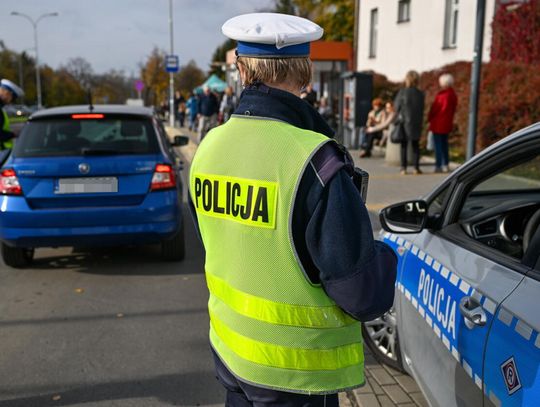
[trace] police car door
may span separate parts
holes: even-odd
[[[484,365],[484,397],[497,406],[540,406],[540,379],[539,375],[540,361],[540,313],[537,306],[540,295],[540,154],[537,157],[497,176],[503,180],[506,175],[510,175],[514,189],[518,189],[522,198],[529,197],[529,205],[525,199],[522,216],[524,254],[521,259],[523,265],[530,268],[520,284],[497,308],[489,334]],[[506,217],[507,223],[512,221],[512,215]]]
[[[500,223],[492,230],[491,218],[498,214],[497,207],[506,198],[495,195],[489,198],[471,193],[477,185],[502,169],[523,153],[519,146],[507,146],[503,152],[496,149],[454,175],[452,183],[440,193],[446,195],[438,201],[444,201],[440,226],[429,230],[423,230],[413,242],[409,242],[399,285],[401,313],[400,338],[404,360],[409,366],[432,404],[443,406],[477,406],[483,403],[483,391],[488,390],[484,385],[483,362],[488,333],[499,304],[516,288],[523,278],[524,267],[508,253],[519,247],[519,241],[511,249],[505,246],[508,242],[505,236],[500,235]],[[437,199],[428,200],[429,212],[438,211]],[[488,398],[485,405],[492,405]],[[504,218],[497,218],[498,223]]]

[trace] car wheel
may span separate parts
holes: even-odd
[[[32,261],[34,254],[34,249],[12,247],[2,243],[1,251],[3,260],[6,265],[15,268],[23,268],[29,265]]]
[[[363,323],[362,326],[364,341],[376,359],[381,362],[400,371],[404,372],[398,338],[396,316],[394,307],[382,316],[374,320]]]
[[[184,259],[185,255],[185,244],[184,229],[183,224],[181,228],[178,232],[172,239],[168,240],[162,241],[161,246],[162,258],[168,261],[180,261]]]

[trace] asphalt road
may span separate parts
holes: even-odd
[[[208,338],[207,292],[203,271],[203,251],[186,210],[187,259],[179,263],[169,263],[159,260],[159,247],[101,249],[97,250],[47,249],[38,250],[33,267],[23,270],[14,270],[0,263],[0,407],[99,406],[190,406],[223,404],[224,391],[214,376]]]

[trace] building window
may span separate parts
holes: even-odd
[[[459,4],[459,0],[446,0],[445,20],[445,24],[444,39],[443,48],[455,48],[457,45],[457,30],[458,24]]]
[[[411,1],[409,0],[399,0],[398,3],[398,23],[407,22],[410,20],[410,5]]]
[[[370,18],[370,22],[369,53],[369,58],[376,58],[377,35],[378,29],[378,9],[376,8],[371,10]]]

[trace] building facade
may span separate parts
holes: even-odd
[[[359,5],[358,28],[357,71],[374,71],[385,75],[392,81],[402,81],[407,71],[413,69],[420,72],[432,69],[458,61],[469,61],[473,60],[477,0],[360,0]],[[491,24],[495,12],[496,0],[486,0],[486,9],[483,46],[483,61],[488,62],[491,43]]]

